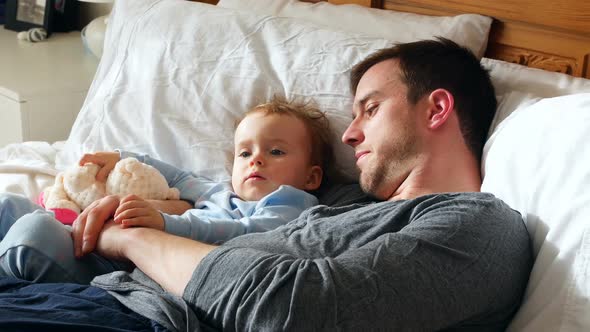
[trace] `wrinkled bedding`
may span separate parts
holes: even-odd
[[[61,149],[63,142],[59,142],[51,144],[46,142],[27,142],[18,144],[10,144],[0,149],[0,192],[10,192],[24,195],[32,199],[36,198],[42,189],[52,184],[55,176],[58,172],[55,168],[55,160],[57,152]]]

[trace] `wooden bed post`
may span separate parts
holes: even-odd
[[[383,1],[381,0],[328,0],[329,3],[336,4],[355,4],[367,7],[378,8],[383,8]]]

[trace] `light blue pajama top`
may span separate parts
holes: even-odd
[[[159,170],[167,180],[169,186],[176,188],[180,191],[180,199],[194,202],[194,208],[187,211],[181,215],[170,215],[162,212],[165,222],[165,229],[167,233],[194,239],[205,243],[218,244],[243,234],[269,231],[296,219],[304,210],[318,204],[317,198],[311,194],[287,185],[280,186],[277,190],[267,195],[258,201],[245,201],[241,199],[233,192],[230,183],[216,182],[194,175],[146,155],[141,155],[125,151],[119,151],[121,159],[129,157],[133,157],[144,163],[152,166]]]

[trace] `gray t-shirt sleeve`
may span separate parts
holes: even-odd
[[[460,328],[482,331],[502,330],[518,306],[530,271],[532,260],[528,236],[520,215],[489,194],[450,194],[425,196],[410,201],[390,202],[334,208],[320,207],[309,209],[296,221],[270,232],[238,237],[212,252],[198,266],[185,290],[183,297],[203,322],[224,330],[361,330],[366,328],[392,330],[434,330]]]

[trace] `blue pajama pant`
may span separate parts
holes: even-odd
[[[0,276],[9,276],[35,282],[68,282],[84,284],[88,284],[95,276],[120,270],[130,270],[132,266],[128,263],[110,260],[93,253],[79,259],[75,258],[70,226],[66,226],[55,219],[53,214],[22,196],[8,193],[0,193]]]

